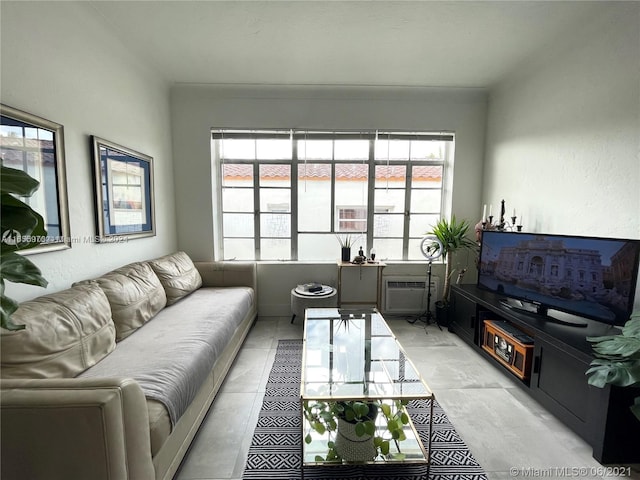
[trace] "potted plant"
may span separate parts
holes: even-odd
[[[42,276],[40,270],[28,259],[17,252],[36,247],[46,235],[43,218],[28,205],[20,200],[16,196],[30,197],[39,187],[39,182],[21,170],[6,167],[0,163],[1,207],[1,223],[2,240],[0,250],[0,299],[1,303],[0,312],[1,318],[0,327],[9,330],[25,329],[24,325],[16,325],[11,320],[11,316],[18,307],[18,303],[5,295],[5,280],[16,283],[22,283],[46,287],[48,283]]]
[[[467,249],[469,250],[477,248],[477,244],[466,236],[471,225],[465,220],[458,221],[454,214],[449,222],[443,218],[439,220],[437,224],[431,227],[431,231],[427,232],[427,234],[436,236],[442,245],[442,257],[445,264],[445,272],[443,290],[441,300],[436,302],[436,313],[439,325],[448,325],[448,318],[447,314],[450,291],[450,286],[451,278],[454,272],[452,268],[454,254],[460,250]],[[441,247],[434,243],[434,244],[437,250]]]
[[[409,418],[404,408],[406,401],[394,400],[392,404],[379,400],[364,401],[360,400],[324,401],[303,401],[304,416],[313,430],[322,435],[328,432],[335,434],[328,443],[327,457],[317,457],[316,461],[339,461],[360,462],[373,461],[378,455],[387,456],[390,451],[390,442],[394,440],[398,452],[393,455],[400,460],[403,456],[399,443],[406,438],[403,428],[409,422]],[[383,416],[386,423],[386,431],[382,432],[376,429],[376,420],[379,415]],[[311,432],[305,436],[305,443],[311,443],[312,439]]]
[[[593,337],[586,337],[592,343],[595,357],[586,373],[589,377],[587,383],[603,389],[607,384],[623,387],[640,387],[640,312],[634,312],[622,328],[621,334],[609,336]],[[637,396],[630,408],[633,414],[640,420],[640,396]]]
[[[349,262],[351,259],[351,248],[353,244],[358,237],[354,237],[353,235],[349,234],[343,235],[345,236],[340,236],[336,234],[336,238],[337,238],[340,244],[341,248],[341,260],[344,262]]]

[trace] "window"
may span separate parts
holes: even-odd
[[[216,258],[246,260],[289,260],[322,261],[335,260],[339,245],[335,235],[348,234],[358,237],[355,248],[362,246],[366,251],[375,246],[379,258],[389,260],[422,260],[419,245],[425,233],[440,218],[443,205],[443,179],[447,164],[453,160],[454,138],[452,134],[389,132],[315,132],[291,130],[254,131],[213,130],[212,145],[218,208],[216,214]]]
[[[110,173],[109,182],[110,180],[112,195],[112,206],[115,223],[129,225],[141,225],[146,223],[145,214],[146,211],[144,203],[146,196],[144,192],[143,178],[144,174],[143,168],[131,162],[124,160],[109,158],[107,163],[107,167]],[[115,157],[122,157],[116,152],[108,152]]]
[[[342,232],[352,232],[357,233],[366,231],[367,214],[367,210],[366,206],[347,207],[343,206],[337,207],[338,217],[338,226],[337,231]]]

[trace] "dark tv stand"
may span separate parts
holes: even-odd
[[[619,329],[585,318],[577,319],[586,326],[579,328],[549,321],[547,317],[534,312],[523,311],[503,304],[504,297],[478,288],[474,285],[453,285],[451,293],[450,330],[458,335],[481,355],[488,359],[542,405],[592,446],[594,458],[603,464],[622,463],[640,463],[640,451],[637,447],[637,440],[640,436],[640,423],[628,409],[636,396],[640,396],[640,388],[624,388],[608,386],[602,389],[588,385],[585,373],[593,359],[592,347],[585,337],[617,334]],[[533,338],[532,354],[526,353],[530,364],[528,375],[517,376],[487,346],[490,329],[485,329],[485,321],[508,322],[509,330],[516,329]]]
[[[504,307],[531,314],[535,314],[546,321],[568,326],[584,328],[588,326],[588,323],[581,321],[578,316],[565,314],[569,319],[565,320],[549,314],[549,310],[547,306],[531,302],[523,301],[511,298],[502,298],[499,301]]]

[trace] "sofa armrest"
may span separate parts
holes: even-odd
[[[222,262],[193,262],[202,277],[204,287],[214,287],[245,286],[250,287],[257,291],[257,271],[255,263],[232,262],[220,261]]]
[[[153,480],[155,475],[151,454],[147,403],[140,386],[132,379],[69,379],[2,380],[0,394],[1,422],[1,479],[64,480],[84,478],[112,480]]]

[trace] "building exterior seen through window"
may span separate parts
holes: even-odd
[[[376,249],[378,260],[421,260],[419,244],[424,235],[440,218],[443,205],[443,178],[447,164],[453,161],[454,137],[451,133],[405,132],[331,132],[288,130],[268,131],[212,130],[212,146],[218,209],[215,220],[216,242],[219,247],[216,257],[221,259],[262,260],[334,261],[339,257],[340,246],[336,236],[350,235],[354,239],[353,251]]]

